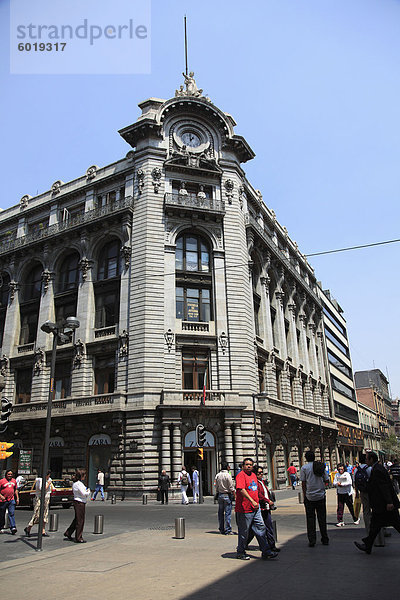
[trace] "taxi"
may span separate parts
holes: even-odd
[[[71,481],[64,479],[52,479],[52,489],[50,499],[50,507],[57,506],[61,506],[64,508],[70,508],[73,503],[73,495]],[[19,495],[19,507],[29,507],[33,510],[35,494],[35,480],[31,481],[27,481],[18,491]]]

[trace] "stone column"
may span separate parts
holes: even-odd
[[[176,483],[178,475],[181,470],[182,464],[182,450],[181,433],[180,424],[174,422],[173,426],[172,437],[172,479],[173,483]]]
[[[230,465],[234,472],[235,472],[237,465],[242,462],[243,458],[243,452],[242,437],[241,424],[237,423],[234,426],[234,465]]]
[[[229,463],[230,465],[233,464],[234,457],[233,454],[233,447],[232,432],[231,425],[226,423],[225,426],[225,461]]]
[[[296,306],[293,302],[288,305],[289,334],[288,341],[288,353],[292,360],[292,364],[297,368],[300,362],[299,355],[299,351],[297,339],[296,316]]]
[[[262,337],[263,337],[266,348],[270,351],[274,346],[273,339],[272,324],[270,306],[269,287],[270,279],[267,275],[266,277],[260,277],[261,287],[261,296],[262,300],[261,304],[262,310],[263,333]]]
[[[319,369],[317,356],[316,349],[316,327],[314,323],[310,323],[308,326],[310,341],[309,357],[310,361],[310,370],[312,371],[314,379],[318,380],[319,376]]]
[[[163,421],[162,426],[161,449],[161,468],[166,470],[168,475],[172,476],[171,469],[171,461],[170,450],[171,446],[170,439],[170,424]]]
[[[319,373],[321,380],[321,381],[325,385],[327,376],[325,368],[324,354],[323,335],[322,331],[317,331],[316,337],[317,341],[318,355],[318,361]]]
[[[279,355],[282,360],[286,360],[287,356],[287,345],[286,341],[285,320],[284,314],[283,305],[284,292],[280,291],[276,291],[275,296],[277,301],[276,304],[276,331],[277,335],[276,344],[279,351]]]
[[[18,345],[20,332],[20,314],[19,291],[20,287],[18,283],[12,280],[9,285],[9,296],[4,328],[2,347],[2,354],[10,357],[13,353],[15,345]]]
[[[309,358],[307,344],[307,333],[306,335],[307,318],[305,314],[300,314],[299,317],[300,334],[299,347],[299,356],[300,364],[302,364],[304,372],[308,374],[310,370]]]

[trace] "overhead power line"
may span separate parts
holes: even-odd
[[[310,257],[322,255],[335,253],[353,250],[365,248],[382,245],[395,243],[400,241],[400,239],[391,240],[373,243],[343,248],[325,251],[317,252],[315,253],[305,254],[306,258]]]

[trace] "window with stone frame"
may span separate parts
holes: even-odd
[[[119,307],[120,303],[119,292],[119,281],[116,290],[114,285],[107,289],[108,285],[103,287],[96,285],[95,298],[95,329],[110,327],[119,324]]]
[[[253,289],[253,299],[254,317],[255,335],[258,336],[260,335],[260,329],[259,318],[260,310],[261,298]]]
[[[7,273],[3,272],[0,277],[0,284],[1,282],[0,291],[0,347],[2,344],[5,324],[9,295],[9,291],[10,277]]]
[[[120,240],[112,240],[103,246],[99,254],[98,264],[97,279],[98,281],[105,280],[117,277],[120,275]]]
[[[210,253],[209,246],[201,236],[190,232],[182,235],[176,241],[176,258],[175,262],[176,272],[176,317],[185,321],[206,322],[213,320],[212,299],[212,278],[210,266]]]
[[[259,393],[262,393],[266,391],[266,384],[264,371],[265,369],[265,362],[258,361],[258,375],[259,389]]]
[[[59,271],[58,278],[57,293],[61,293],[70,291],[74,290],[78,287],[79,279],[79,263],[80,257],[78,253],[74,252],[66,257],[62,262]]]
[[[277,368],[276,371],[276,383],[277,393],[277,397],[280,401],[282,399],[281,390],[281,370]]]
[[[113,240],[104,245],[99,254],[98,271],[98,279],[94,286],[95,294],[95,328],[101,328],[110,327],[118,324],[119,320],[120,290],[120,240]]]
[[[54,400],[62,399],[71,396],[71,373],[72,365],[71,361],[63,361],[65,362],[56,363],[54,380],[53,399]]]
[[[113,353],[108,355],[96,356],[95,358],[94,379],[95,387],[94,391],[95,395],[113,393],[115,388],[115,354]]]
[[[16,374],[16,404],[30,403],[31,399],[32,375],[32,367],[26,368],[17,369]]]
[[[184,349],[182,355],[182,383],[183,389],[190,390],[202,390],[204,387],[204,381],[206,389],[210,389],[209,364],[209,351],[201,351],[194,349]]]
[[[41,264],[35,263],[30,269],[26,277],[23,276],[20,291],[20,334],[19,345],[34,343],[36,339],[42,286],[42,276],[43,268]]]
[[[35,342],[37,333],[38,322],[39,312],[39,306],[38,302],[33,304],[26,304],[20,307],[20,319],[21,323],[19,343],[21,345],[31,344]]]

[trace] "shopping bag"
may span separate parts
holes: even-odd
[[[157,501],[161,501],[161,490],[157,490]]]
[[[361,508],[361,499],[360,497],[356,497],[354,501],[354,512],[356,519],[358,519],[360,514]]]

